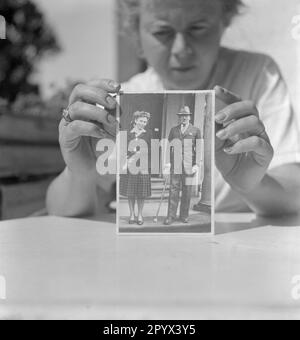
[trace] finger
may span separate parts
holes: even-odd
[[[252,115],[253,116],[249,116],[233,121],[223,129],[217,132],[216,134],[219,139],[224,140],[229,139],[237,135],[246,133],[252,135],[256,135],[268,140],[264,125],[263,124],[260,119],[256,116]]]
[[[109,79],[92,79],[86,84],[88,85],[106,90],[112,98],[116,98],[117,94],[120,93],[121,88],[121,84],[113,80]],[[115,109],[118,104],[118,103],[115,99],[115,103],[113,108]],[[110,110],[109,110],[111,114],[115,115],[116,113],[116,111],[115,110],[111,112]],[[97,103],[97,105],[103,106],[101,104]]]
[[[76,101],[78,102],[73,103],[69,108],[69,115],[72,120],[94,121],[105,124],[114,124],[116,120],[114,116],[110,115],[107,111],[94,105],[89,104],[82,102]]]
[[[242,101],[242,100],[240,97],[224,88],[219,86],[215,86],[214,89],[217,100],[218,99],[225,103],[225,104],[230,105],[234,103]]]
[[[78,101],[81,101],[86,102],[90,104],[99,104],[111,110],[115,108],[117,103],[115,99],[110,95],[108,93],[106,90],[93,86],[82,84],[78,84],[73,90],[69,100],[69,106],[73,104]]]
[[[103,124],[104,130],[107,131],[105,132],[111,136],[109,137],[111,137],[115,138],[117,134],[118,130],[119,132],[119,127],[118,122],[113,123],[115,124]]]
[[[83,120],[75,120],[64,127],[64,131],[62,134],[61,132],[60,141],[61,144],[65,144],[66,142],[70,142],[79,137],[84,137],[84,136],[88,137],[101,138],[106,138],[107,136],[106,132],[94,123],[82,121]]]
[[[250,152],[254,152],[258,155],[262,157],[262,159],[271,158],[273,157],[273,149],[271,145],[265,140],[264,139],[257,136],[252,136],[245,139],[241,140],[240,140],[233,145],[224,149],[224,152],[231,155],[236,154],[246,153]]]
[[[230,105],[224,108],[224,109],[217,113],[215,119],[217,123],[221,124],[225,124],[229,122],[230,121],[239,119],[246,116],[253,115],[257,117],[259,117],[259,113],[255,105],[252,101],[245,101],[241,102],[238,102]]]
[[[87,85],[99,88],[100,89],[102,89],[110,93],[117,93],[120,91],[121,85],[117,82],[113,80],[107,79],[91,79],[87,84]]]

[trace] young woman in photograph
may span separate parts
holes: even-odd
[[[120,195],[128,198],[130,213],[129,224],[136,224],[140,226],[144,224],[143,211],[145,199],[151,197],[151,165],[149,159],[151,157],[147,157],[147,169],[142,169],[142,165],[137,162],[136,166],[141,167],[141,171],[137,173],[132,173],[130,165],[132,162],[136,163],[136,153],[143,153],[148,156],[150,155],[151,139],[151,132],[147,128],[149,121],[151,117],[150,113],[142,111],[138,111],[133,114],[133,118],[130,130],[127,134],[127,145],[130,146],[131,141],[136,141],[143,140],[145,143],[146,149],[144,150],[139,147],[134,149],[133,151],[129,151],[127,157],[126,174],[120,174]],[[135,207],[136,203],[138,213],[135,217]]]
[[[259,215],[276,215],[297,213],[300,209],[300,155],[299,136],[295,114],[292,108],[286,84],[277,65],[272,58],[263,54],[235,50],[221,47],[221,39],[226,29],[240,10],[242,3],[237,0],[123,0],[125,27],[134,40],[139,54],[146,60],[148,67],[146,71],[135,76],[122,86],[123,90],[146,91],[171,90],[200,90],[215,89],[217,100],[221,104],[216,115],[216,160],[215,197],[216,211],[234,212],[241,211],[252,211]],[[75,87],[70,97],[68,109],[60,124],[60,145],[66,164],[66,169],[50,186],[47,197],[47,207],[50,214],[73,216],[84,214],[95,214],[101,198],[97,192],[97,183],[100,179],[96,172],[95,162],[96,158],[95,147],[98,139],[103,137],[108,129],[114,127],[113,118],[107,112],[115,107],[116,103],[110,94],[119,92],[121,85],[111,80],[98,79]],[[94,106],[100,103],[105,109]],[[99,128],[99,123],[103,124],[103,129]]]

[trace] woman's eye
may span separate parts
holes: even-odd
[[[166,38],[172,36],[173,32],[171,31],[165,30],[161,30],[163,31],[157,31],[153,33],[154,36],[158,38]]]
[[[196,27],[192,27],[190,31],[192,35],[193,34],[199,34],[204,33],[207,29],[207,27],[205,26],[194,26]]]

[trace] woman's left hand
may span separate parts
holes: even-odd
[[[236,191],[242,193],[249,193],[259,184],[265,175],[272,159],[274,152],[264,126],[259,117],[259,113],[253,102],[249,101],[243,101],[238,97],[232,93],[220,87],[215,88],[216,93],[217,109],[222,109],[216,115],[216,166],[223,176],[226,182]]]

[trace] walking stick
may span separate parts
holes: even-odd
[[[160,201],[157,211],[156,215],[154,219],[154,223],[158,223],[158,217],[161,207],[162,203],[164,199],[165,193],[166,191],[167,181],[165,178],[164,182],[164,186]]]
[[[170,149],[170,154],[171,166],[170,170],[169,187],[169,193],[168,204],[168,208],[167,215],[169,219],[170,217],[170,213],[171,199],[172,197],[171,192],[173,179],[173,175],[175,171],[174,169],[175,165],[174,152],[174,147],[173,145]]]
[[[167,183],[167,179],[165,179],[163,192],[161,198],[159,206],[157,212],[155,219],[154,217],[154,222],[157,223],[158,221],[158,217],[161,207],[165,194],[166,190]],[[168,209],[169,211],[170,199],[170,193],[172,177],[172,165],[171,166],[170,173],[169,194]],[[170,154],[171,164],[172,164],[172,162],[174,155],[174,149],[173,145],[170,149]]]

